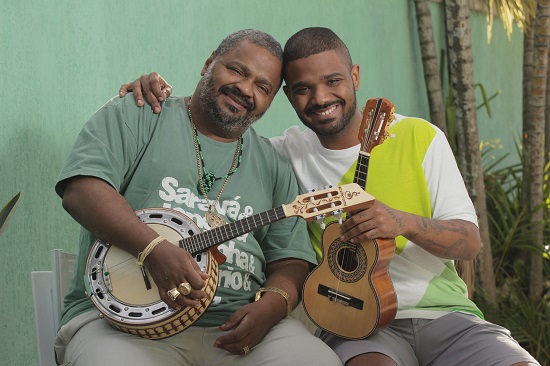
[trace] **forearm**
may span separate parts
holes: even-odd
[[[270,287],[280,289],[287,293],[289,298],[290,308],[293,309],[298,305],[301,300],[302,290],[303,285],[308,273],[308,265],[305,261],[296,259],[285,259],[268,264],[266,270],[267,279],[263,286],[265,289]],[[271,303],[279,309],[278,314],[281,313],[281,319],[285,317],[287,312],[287,303],[283,296],[275,292],[267,292],[263,294],[262,299],[271,299]]]
[[[444,220],[439,220],[429,219],[415,215],[402,212],[404,225],[403,236],[437,257],[458,260],[470,260],[475,258],[480,249],[480,239],[478,227],[470,222],[458,219]]]
[[[158,234],[139,220],[128,203],[119,193],[103,180],[92,177],[75,177],[66,182],[63,198],[63,206],[76,221],[99,238],[115,245],[135,256],[147,246]]]
[[[376,200],[372,207],[357,213],[345,220],[341,228],[341,241],[361,241],[379,238],[394,238],[402,236],[413,242],[432,254],[438,257],[457,260],[472,260],[478,253],[481,246],[479,231],[476,225],[468,221],[457,219],[442,220],[430,219],[403,211],[393,209],[386,205]]]
[[[63,196],[63,206],[77,222],[101,239],[126,251],[137,258],[139,253],[143,251],[153,239],[159,236],[156,231],[138,219],[130,205],[119,193],[103,180],[91,177],[77,177],[69,180],[66,184]],[[163,239],[145,259],[144,263],[157,286],[160,298],[173,308],[177,309],[181,306],[195,306],[199,304],[198,299],[204,298],[206,294],[202,289],[208,276],[202,272],[190,254]],[[178,296],[175,301],[168,297],[167,290],[174,288],[184,282],[189,282],[193,290],[188,296]]]

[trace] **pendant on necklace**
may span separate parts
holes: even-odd
[[[201,183],[203,188],[204,186],[204,192],[207,193],[211,190],[213,185],[216,180],[216,179],[215,175],[209,172],[203,172],[202,179],[198,184],[197,186],[199,191],[201,191]]]
[[[225,225],[226,223],[222,216],[214,211],[214,210],[210,208],[205,214],[205,218],[211,229]]]

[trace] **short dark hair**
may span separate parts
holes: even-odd
[[[299,31],[289,38],[284,47],[283,58],[283,76],[285,76],[286,67],[289,62],[308,57],[325,51],[334,50],[340,54],[345,62],[347,62],[350,68],[353,66],[351,56],[347,47],[343,41],[330,29],[321,27],[309,27]]]

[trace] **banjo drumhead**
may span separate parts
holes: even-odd
[[[133,328],[139,329],[141,325],[147,325],[142,328],[146,330],[148,325],[158,323],[163,324],[185,318],[188,308],[184,308],[178,313],[160,299],[158,289],[151,276],[147,273],[149,279],[150,289],[146,288],[145,282],[136,258],[120,248],[111,245],[101,240],[97,240],[93,245],[88,257],[86,268],[86,276],[92,301],[101,313],[110,321],[115,323],[117,328],[123,331],[134,333]],[[193,221],[177,211],[166,209],[143,209],[135,212],[141,221],[147,224],[174,245],[178,245],[180,240],[201,232]],[[204,308],[200,314],[193,317],[198,318],[210,303],[213,297],[217,283],[217,264],[210,253],[206,251],[196,255],[195,259],[200,269],[207,273],[216,272],[215,283],[208,283],[210,299],[204,302]],[[124,325],[133,326],[128,329]],[[155,335],[154,338],[163,338]]]

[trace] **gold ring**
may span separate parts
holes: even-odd
[[[249,346],[245,346],[243,349],[245,355],[249,353],[250,353],[250,349]]]
[[[180,293],[177,288],[174,288],[168,291],[167,292],[167,293],[169,297],[172,301],[175,301],[176,299],[180,294]]]
[[[191,285],[187,282],[184,282],[179,285],[178,284],[177,290],[178,288],[179,292],[185,296],[186,296],[190,293],[192,289]]]

